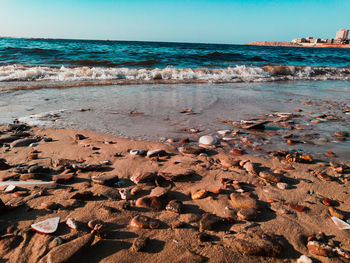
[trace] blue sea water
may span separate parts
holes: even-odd
[[[0,81],[34,81],[39,80],[62,81],[110,80],[143,81],[161,80],[207,82],[252,82],[290,80],[323,80],[327,79],[350,80],[350,49],[286,47],[275,47],[240,45],[176,43],[114,41],[52,39],[28,39],[0,38]],[[286,65],[287,70],[278,71],[267,71],[262,68],[267,65]]]

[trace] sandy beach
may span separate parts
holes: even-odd
[[[309,257],[315,262],[343,262],[350,258],[349,230],[345,230],[350,210],[349,183],[350,163],[334,159],[330,162],[320,160],[314,161],[310,155],[299,156],[277,151],[265,157],[254,156],[233,148],[220,135],[198,138],[209,145],[198,146],[198,142],[183,137],[181,141],[171,140],[161,144],[143,141],[133,141],[85,131],[41,128],[16,124],[2,127],[0,141],[3,146],[0,153],[1,201],[1,229],[0,250],[2,262],[119,262],[295,262],[302,255]],[[54,217],[59,217],[58,229],[50,234],[39,233],[35,224]],[[6,189],[8,185],[16,185],[15,189]],[[38,181],[48,183],[37,186]]]

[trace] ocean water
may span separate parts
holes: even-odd
[[[291,130],[271,122],[265,133],[242,131],[241,135],[232,139],[232,146],[252,151],[252,147],[246,148],[246,141],[252,140],[254,147],[262,148],[263,152],[282,149],[300,151],[324,159],[326,151],[333,151],[341,159],[350,160],[350,140],[339,141],[333,136],[336,131],[350,131],[350,73],[350,51],[346,49],[333,49],[200,44],[139,42],[33,39],[0,39],[0,124],[9,123],[16,119],[33,125],[90,130],[129,138],[157,141],[172,138],[190,137],[195,142],[201,135],[216,134],[217,130],[238,128],[223,122],[225,119],[237,124],[243,119],[275,118],[279,112],[287,112],[295,114],[294,124],[304,128]],[[291,134],[301,142],[294,145],[287,145],[284,137]],[[193,109],[194,115],[180,114],[181,109]],[[197,134],[188,134],[189,129],[199,130]],[[328,119],[317,116],[326,115]]]
[[[62,82],[97,81],[118,81],[118,84],[133,82],[143,83],[152,81],[165,82],[201,82],[218,83],[255,82],[297,80],[350,80],[350,53],[348,49],[295,48],[291,47],[268,47],[235,45],[175,43],[142,42],[48,39],[22,39],[0,38],[0,82],[41,81]],[[264,70],[265,65],[288,65],[287,69],[270,72]]]

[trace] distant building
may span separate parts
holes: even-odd
[[[337,30],[336,37],[335,39],[346,40],[348,39],[349,31],[349,30],[344,29],[340,29],[338,32]]]

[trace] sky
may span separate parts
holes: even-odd
[[[175,0],[171,1],[161,0],[0,0],[0,36],[88,39],[187,42],[240,44],[259,40],[278,41],[289,41],[295,38],[311,36],[323,38],[334,38],[337,30],[341,28],[350,28],[350,0]]]

